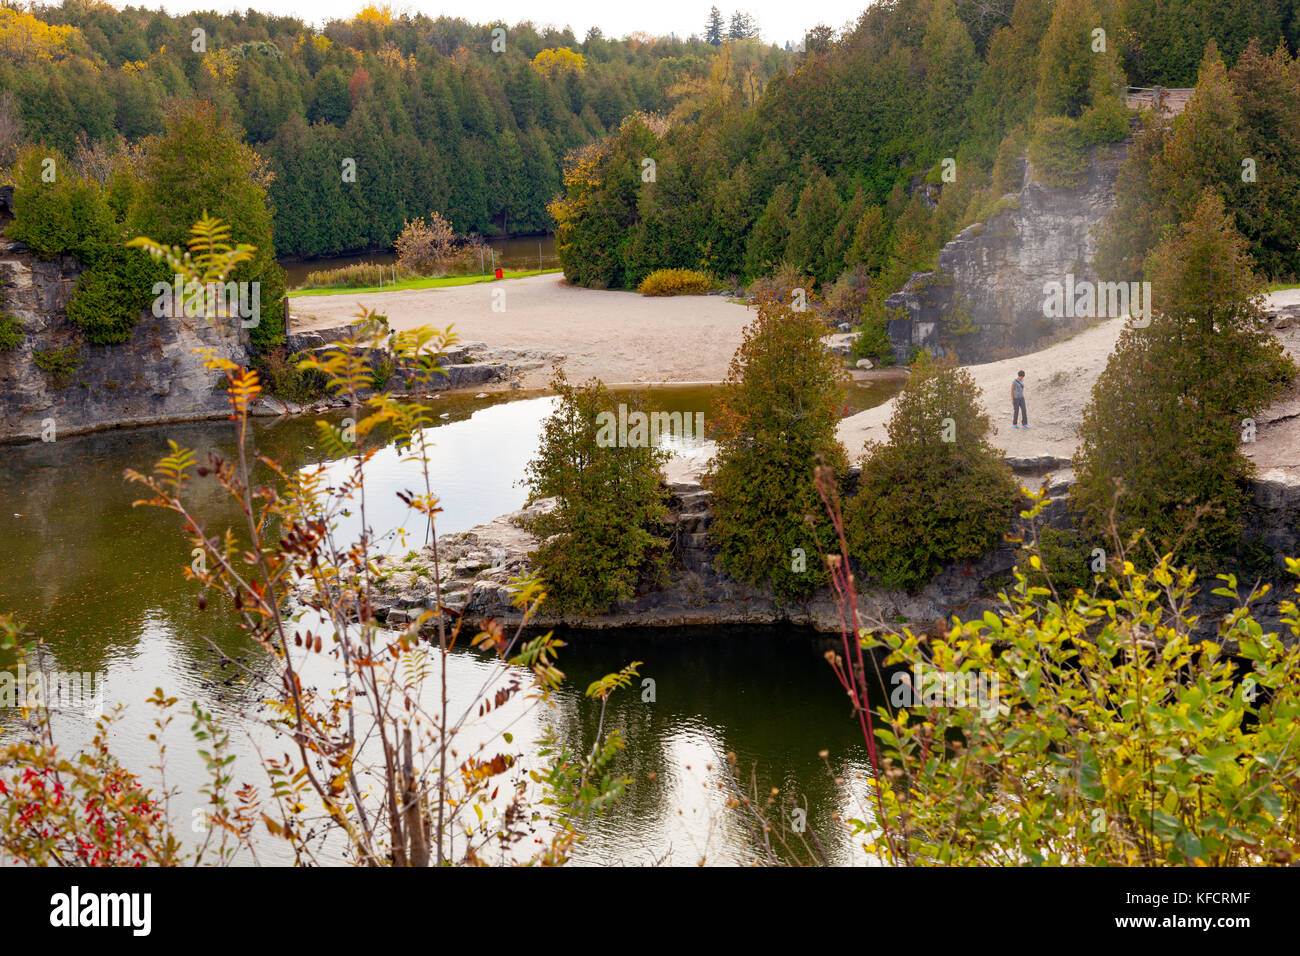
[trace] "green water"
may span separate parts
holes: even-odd
[[[549,721],[573,748],[591,746],[598,712],[580,693],[590,681],[635,659],[655,685],[655,702],[643,701],[640,689],[614,696],[606,725],[623,728],[628,740],[622,769],[636,780],[624,801],[594,826],[578,857],[586,862],[743,862],[754,857],[754,837],[717,787],[726,753],[734,752],[745,784],[797,793],[808,810],[808,820],[837,862],[867,862],[829,817],[863,815],[865,750],[823,655],[829,644],[817,635],[770,629],[722,629],[712,632],[568,633],[561,664],[570,678],[553,711],[529,716],[515,734],[526,747]],[[174,514],[131,506],[144,490],[122,479],[125,468],[148,471],[173,439],[199,453],[233,453],[233,426],[227,421],[113,431],[0,449],[0,612],[13,612],[42,643],[42,664],[52,670],[94,673],[105,704],[126,706],[111,744],[125,764],[148,780],[158,755],[147,739],[152,714],[144,702],[154,688],[228,712],[256,708],[260,693],[217,664],[220,656],[241,658],[256,671],[260,653],[214,605],[199,611],[196,588],[181,577],[192,556]],[[553,399],[502,393],[482,399],[449,395],[431,403],[442,418],[434,430],[433,485],[442,498],[439,533],[463,530],[521,506],[526,492],[517,483]],[[418,525],[391,492],[419,485],[414,470],[391,447],[378,453],[368,472],[371,523],[377,531]],[[252,431],[256,452],[299,469],[321,463],[311,420],[257,421]],[[180,787],[171,815],[185,821],[200,804],[201,767],[186,733],[187,719],[169,730],[168,781]],[[713,386],[655,388],[647,398],[657,410],[712,413]],[[191,497],[210,531],[242,520],[211,479],[197,479]],[[454,694],[476,688],[495,663],[469,651],[456,651],[448,671]],[[54,726],[64,750],[73,751],[88,742],[93,720],[85,711],[57,711]],[[244,734],[235,733],[237,778],[265,784]],[[879,383],[854,390],[850,408],[865,408],[888,399],[899,385]],[[387,544],[396,551],[420,544],[394,531]],[[817,755],[829,750],[829,769]]]

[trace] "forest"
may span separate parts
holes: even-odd
[[[639,35],[609,40],[594,28],[580,41],[568,30],[421,16],[394,16],[387,7],[367,7],[350,20],[329,22],[319,32],[301,20],[257,14],[168,13],[71,0],[59,6],[0,7],[0,150],[36,143],[70,156],[81,150],[128,148],[162,131],[169,100],[204,100],[231,116],[272,174],[268,191],[274,208],[275,252],[280,256],[314,257],[390,246],[406,221],[436,211],[446,216],[459,234],[524,234],[552,228],[545,206],[560,188],[562,164],[567,153],[608,133],[633,111],[664,111],[708,70],[722,47],[696,37],[680,40]],[[725,45],[738,83],[757,89],[789,60],[785,51],[744,38]],[[345,176],[344,160],[351,160],[356,176]]]
[[[1134,156],[1121,187],[1120,205],[1104,236],[1102,262],[1119,277],[1134,278],[1164,230],[1186,218],[1204,185],[1220,188],[1263,271],[1276,280],[1300,274],[1300,252],[1286,226],[1300,211],[1300,70],[1292,56],[1300,28],[1295,3],[1123,0],[1021,0],[993,3],[970,0],[894,0],[869,6],[853,28],[838,37],[829,27],[812,30],[792,70],[776,73],[753,103],[742,101],[717,62],[708,82],[662,117],[632,116],[615,135],[583,151],[566,170],[565,196],[553,205],[559,249],[568,280],[587,286],[632,288],[658,268],[699,269],[738,286],[778,273],[786,286],[820,286],[831,312],[868,328],[858,345],[865,355],[881,344],[884,299],[917,271],[932,267],[937,250],[965,226],[987,219],[1021,187],[1025,157],[1047,186],[1075,186],[1086,173],[1090,148],[1136,137]],[[1198,87],[1188,121],[1176,133],[1171,118],[1151,112],[1142,120],[1130,115],[1124,100],[1130,87]],[[1244,183],[1236,165],[1250,156],[1267,172]],[[655,181],[642,182],[642,156],[655,159]]]

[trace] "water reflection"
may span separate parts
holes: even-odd
[[[634,779],[626,798],[604,818],[590,822],[577,858],[584,863],[747,862],[756,857],[753,832],[728,807],[719,772],[728,752],[736,753],[738,775],[765,793],[775,786],[807,800],[808,823],[836,862],[867,862],[830,815],[861,816],[865,752],[814,635],[730,630],[706,634],[656,633],[568,634],[560,663],[570,678],[550,707],[507,711],[525,768],[546,723],[571,750],[588,749],[595,739],[599,705],[582,697],[587,683],[636,659],[655,684],[655,700],[644,700],[640,685],[612,697],[605,727],[621,729],[629,743],[619,768]],[[216,600],[199,611],[196,588],[181,577],[192,556],[175,514],[131,506],[144,490],[121,479],[124,468],[146,471],[166,452],[169,437],[205,456],[233,454],[233,428],[229,421],[123,430],[0,449],[0,611],[12,611],[44,642],[50,666],[66,671],[103,672],[106,703],[126,705],[110,743],[124,764],[157,787],[157,750],[148,739],[155,713],[144,701],[158,686],[187,704],[237,713],[251,711],[267,692],[256,676],[265,663]],[[523,505],[526,491],[517,483],[553,401],[550,397],[495,394],[489,397],[447,396],[430,403],[442,418],[431,430],[433,486],[442,498],[439,532],[461,531]],[[399,548],[423,543],[412,516],[392,492],[423,487],[418,467],[389,446],[370,465],[369,517],[377,532],[400,527],[413,534]],[[183,830],[203,805],[198,789],[206,781],[184,713],[168,727],[166,781],[180,789],[168,811]],[[348,468],[321,455],[311,420],[257,421],[251,430],[255,450],[292,468]],[[211,477],[194,481],[189,498],[210,530],[242,526],[242,517]],[[505,666],[467,650],[455,652],[448,675],[454,701],[467,701],[484,679]],[[656,410],[712,413],[715,389],[697,386],[653,390],[645,398]],[[233,777],[266,787],[252,743],[273,740],[247,722],[231,736],[237,757]],[[88,744],[93,724],[85,713],[60,712],[53,722],[65,753]],[[887,400],[896,385],[854,393],[854,408]],[[278,843],[258,847],[263,862],[288,862]],[[816,754],[830,751],[830,769]],[[3,726],[19,731],[9,713]]]

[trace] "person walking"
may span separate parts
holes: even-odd
[[[1027,410],[1024,395],[1024,381],[1025,373],[1022,369],[1011,385],[1011,393],[1013,405],[1013,427],[1017,428],[1022,427],[1018,422],[1023,419],[1023,428],[1029,429]]]

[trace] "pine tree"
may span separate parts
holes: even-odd
[[[1157,555],[1173,550],[1177,559],[1202,569],[1218,568],[1240,539],[1251,462],[1239,451],[1244,419],[1256,417],[1296,372],[1260,314],[1262,282],[1253,272],[1246,241],[1237,233],[1219,195],[1207,187],[1188,222],[1154,251],[1148,264],[1155,313],[1148,328],[1126,328],[1094,389],[1081,426],[1074,504],[1084,515],[1084,529],[1100,547],[1108,547],[1109,513],[1114,505],[1118,532],[1124,537],[1144,527]],[[1116,498],[1116,481],[1122,482],[1122,493]]]
[[[733,13],[729,24],[728,37],[733,40],[742,40],[757,37],[758,33],[757,25],[752,16],[744,12],[738,10]]]
[[[1018,497],[1011,471],[987,439],[992,425],[979,403],[979,391],[969,371],[947,361],[934,361],[923,351],[914,366],[887,426],[888,443],[868,443],[863,458],[859,493],[845,507],[853,554],[870,576],[889,587],[916,589],[928,582],[950,561],[978,559],[994,547],[1012,522]]]
[[[711,6],[706,23],[704,41],[714,46],[720,46],[723,40],[724,20],[722,15],[716,6]]]

